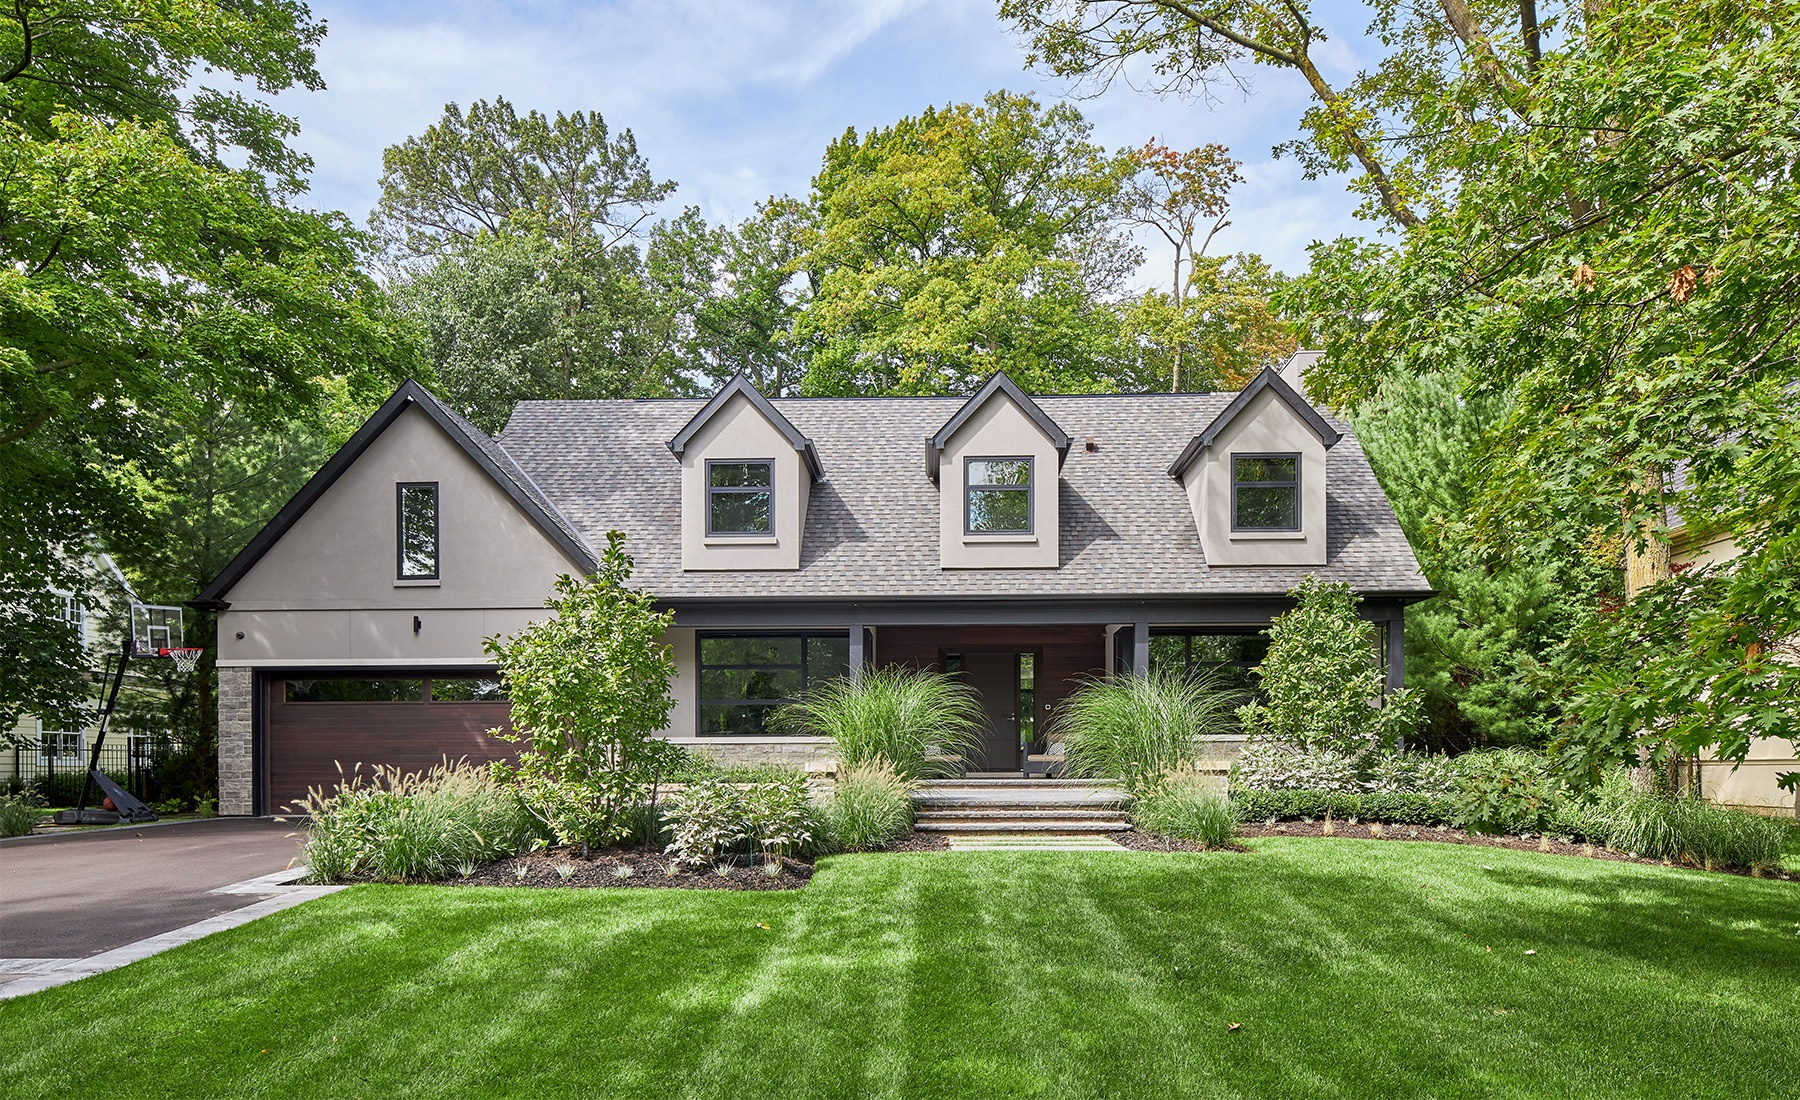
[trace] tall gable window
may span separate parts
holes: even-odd
[[[1233,454],[1232,459],[1232,529],[1236,531],[1296,531],[1300,529],[1299,486],[1299,454],[1243,455]]]
[[[707,461],[707,483],[708,535],[772,535],[774,531],[772,460],[749,461]]]
[[[966,464],[965,531],[972,534],[1001,533],[1032,533],[1032,480],[1033,460],[1029,457],[1005,458],[969,458]]]
[[[436,580],[439,576],[439,483],[427,483],[402,483],[397,486],[397,576],[403,580]]]

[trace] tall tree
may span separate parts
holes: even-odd
[[[1180,295],[1152,289],[1117,306],[1132,362],[1119,372],[1120,389],[1184,391],[1235,390],[1245,385],[1263,368],[1280,364],[1298,348],[1290,327],[1270,303],[1287,280],[1256,254],[1240,254],[1228,258],[1199,256],[1191,259]]]
[[[94,536],[116,547],[153,537],[138,476],[163,477],[166,453],[154,425],[201,418],[216,398],[271,420],[314,416],[334,375],[395,377],[415,369],[412,340],[363,269],[364,243],[342,217],[292,206],[311,164],[287,145],[296,125],[263,103],[213,86],[219,77],[253,81],[261,92],[322,87],[312,54],[324,31],[300,3],[277,0],[248,6],[197,0],[162,5],[100,0],[90,3],[25,3],[0,12],[0,493],[8,502],[0,538],[0,618],[34,607],[46,589],[75,587],[73,564]],[[45,673],[0,680],[0,727],[19,709],[51,710],[66,702],[80,653],[66,643],[45,660],[39,635],[9,621],[0,633],[0,666]]]
[[[676,185],[653,178],[630,129],[615,135],[598,112],[520,114],[504,98],[473,103],[466,112],[450,103],[437,123],[385,151],[382,194],[371,220],[398,262],[393,285],[399,302],[431,333],[430,351],[449,399],[487,431],[498,431],[513,403],[530,398],[657,396],[686,388],[682,367],[672,356],[678,321],[659,298],[639,247],[645,223]]]
[[[850,129],[829,147],[811,195],[819,218],[817,241],[799,264],[816,279],[816,294],[795,324],[794,336],[811,350],[805,389],[819,394],[963,392],[1001,366],[1030,388],[1047,392],[1112,388],[1111,369],[1119,354],[1116,320],[1103,304],[1138,259],[1117,232],[1123,184],[1136,167],[1130,158],[1092,144],[1090,124],[1070,105],[1045,108],[1031,97],[996,91],[979,105],[951,104],[861,135]]]

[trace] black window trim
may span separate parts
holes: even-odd
[[[1229,455],[1231,483],[1231,531],[1251,533],[1285,533],[1303,531],[1301,484],[1303,459],[1299,452],[1233,452]],[[1294,522],[1291,526],[1273,527],[1249,527],[1239,525],[1238,492],[1240,487],[1251,488],[1292,488],[1294,495]],[[1292,481],[1240,481],[1237,475],[1237,463],[1239,459],[1290,459],[1294,460],[1294,477]]]
[[[719,458],[705,460],[704,468],[705,510],[705,531],[708,538],[733,538],[764,539],[776,537],[777,516],[776,461],[772,458]],[[767,531],[721,531],[714,528],[713,500],[715,492],[742,494],[756,491],[753,487],[714,487],[711,482],[711,470],[716,465],[758,465],[766,465],[769,471],[769,484],[765,490],[769,498],[769,522]]]
[[[781,736],[768,733],[707,732],[704,728],[705,708],[709,706],[755,706],[771,708],[794,702],[791,698],[757,700],[708,698],[701,694],[706,671],[710,669],[799,669],[803,692],[809,684],[808,640],[815,638],[842,638],[849,644],[849,627],[838,629],[764,630],[704,630],[696,632],[694,655],[695,698],[694,733],[695,738],[732,738]],[[731,663],[709,663],[704,660],[704,641],[718,639],[748,639],[766,639],[796,638],[800,640],[800,658],[798,663],[751,664]]]
[[[963,458],[963,515],[965,536],[1008,535],[1035,535],[1035,461],[1032,455],[974,455]],[[1027,526],[1022,529],[995,529],[977,530],[972,528],[972,510],[970,506],[975,492],[1017,491],[1020,485],[991,485],[975,486],[970,483],[969,476],[970,465],[975,462],[1018,462],[1027,463],[1028,475],[1024,488],[1027,499]]]
[[[441,580],[441,498],[440,483],[436,481],[423,482],[396,482],[396,579],[400,581],[416,581]],[[406,572],[404,495],[407,489],[427,489],[432,492],[432,571],[428,574],[410,574]]]

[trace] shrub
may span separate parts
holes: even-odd
[[[673,835],[665,850],[674,856],[676,864],[694,867],[704,866],[748,838],[748,815],[744,797],[736,786],[717,779],[703,779],[672,795],[669,801],[668,818]]]
[[[1234,713],[1242,696],[1224,687],[1217,675],[1186,676],[1160,669],[1151,673],[1085,681],[1065,702],[1049,736],[1065,744],[1063,774],[1073,777],[1121,779],[1135,795],[1159,775],[1189,766],[1198,759],[1200,743],[1236,731]]]
[[[1458,824],[1478,833],[1515,833],[1544,831],[1555,821],[1562,796],[1561,784],[1550,774],[1548,759],[1542,755],[1519,749],[1477,751],[1454,758],[1455,788],[1453,796],[1458,807]]]
[[[1239,711],[1244,728],[1253,740],[1267,740],[1311,750],[1327,750],[1351,756],[1369,755],[1395,747],[1400,739],[1413,733],[1422,721],[1422,706],[1415,692],[1404,690],[1384,694],[1385,676],[1371,626],[1356,613],[1357,600],[1346,584],[1324,584],[1309,576],[1291,592],[1297,605],[1271,623],[1269,652],[1260,666],[1260,685],[1266,701],[1249,703]]]
[[[1231,802],[1211,788],[1204,778],[1187,768],[1166,773],[1148,782],[1132,804],[1131,817],[1134,827],[1142,832],[1168,837],[1195,841],[1208,848],[1221,847],[1231,842],[1238,824],[1238,814]]]
[[[826,803],[823,813],[827,844],[836,850],[854,852],[877,850],[888,845],[913,827],[913,809],[909,784],[889,762],[877,758],[841,770],[831,799]]]
[[[879,759],[889,762],[904,779],[911,780],[933,774],[956,774],[976,744],[984,716],[976,693],[949,675],[928,671],[891,667],[866,672],[859,677],[832,679],[808,692],[804,698],[780,709],[774,719],[782,732],[832,738],[838,745],[841,766],[852,767]]]
[[[1351,793],[1367,791],[1403,792],[1450,795],[1455,783],[1455,768],[1451,758],[1411,753],[1350,754],[1329,749],[1311,750],[1284,743],[1265,740],[1248,743],[1233,766],[1231,780],[1234,788],[1269,790],[1318,790]]]
[[[1336,818],[1424,826],[1448,826],[1456,821],[1460,812],[1456,803],[1448,797],[1406,792],[1367,792],[1357,793],[1304,790],[1233,790],[1232,799],[1241,821],[1258,822],[1271,820],[1322,819],[1329,814]]]
[[[498,663],[511,700],[511,729],[488,730],[490,736],[524,745],[515,765],[495,765],[495,775],[513,786],[526,805],[563,844],[605,845],[630,835],[632,807],[644,800],[645,788],[680,765],[679,750],[655,735],[664,727],[673,704],[668,689],[675,667],[664,637],[673,612],[656,612],[653,595],[627,586],[634,562],[623,550],[624,534],[614,531],[595,573],[585,579],[559,578],[547,604],[556,614],[530,623],[510,639],[490,638],[483,645]]]
[[[812,817],[810,810],[807,784],[803,776],[796,775],[772,782],[752,784],[742,793],[746,835],[764,854],[767,863],[774,864],[785,855],[796,853],[812,841]]]
[[[300,808],[311,817],[304,857],[315,881],[331,881],[364,876],[399,882],[447,877],[459,863],[492,861],[527,850],[540,835],[534,820],[515,793],[499,785],[486,767],[447,761],[425,773],[408,773],[392,767],[380,767],[368,778],[359,769],[328,794],[314,787]]]
[[[0,795],[0,837],[24,836],[30,833],[43,813],[44,805],[32,792],[21,792],[16,794]]]

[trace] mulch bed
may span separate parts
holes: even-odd
[[[882,849],[887,852],[932,852],[949,850],[950,845],[948,837],[942,834],[911,832]]]
[[[1122,832],[1104,834],[1107,838],[1132,851],[1161,853],[1213,851],[1248,851],[1243,845],[1231,844],[1218,849],[1207,849],[1198,842],[1129,830]]]
[[[661,852],[640,849],[600,849],[584,861],[573,850],[558,850],[502,860],[485,865],[473,875],[444,880],[442,885],[465,886],[546,888],[678,888],[686,889],[771,890],[795,889],[806,885],[815,870],[811,864],[795,859],[782,859],[780,874],[767,874],[760,856],[740,855],[723,858],[716,867],[727,871],[723,875],[714,867],[682,868],[671,874],[670,858]],[[573,868],[566,879],[557,867]],[[626,876],[618,868],[630,868]]]
[[[1240,838],[1272,837],[1325,837],[1398,841],[1421,841],[1541,852],[1647,865],[1675,866],[1670,862],[1642,858],[1598,845],[1566,842],[1552,837],[1497,836],[1471,833],[1460,829],[1436,827],[1366,823],[1350,824],[1342,820],[1331,822],[1331,832],[1327,834],[1325,821],[1286,821],[1270,825],[1263,823],[1242,823],[1236,832]],[[1752,877],[1748,870],[1715,868],[1715,872]],[[1762,877],[1793,879],[1793,874],[1776,872]]]

